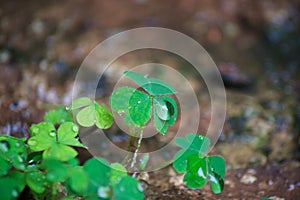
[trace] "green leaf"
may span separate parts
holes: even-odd
[[[51,147],[50,147],[43,152],[43,157],[44,159],[48,158],[52,158],[57,159],[61,161],[67,161],[77,156],[77,151],[70,147],[63,144],[52,143]]]
[[[17,198],[22,191],[24,187],[24,175],[18,172],[17,171],[18,175],[16,175],[16,173],[10,177],[0,177],[0,186],[1,184],[0,191],[0,199],[6,200],[7,199],[17,199]],[[23,181],[22,179],[23,176]]]
[[[53,124],[49,122],[40,122],[42,123],[34,124],[30,127],[30,134],[31,136],[35,136],[40,134],[44,134],[45,135],[51,132],[51,131],[55,131],[55,128]]]
[[[135,125],[140,127],[145,125],[150,119],[151,117],[152,107],[150,97],[144,93],[138,90],[135,90],[131,97],[129,101],[129,105],[130,105],[128,109],[130,116],[130,117],[132,121]]]
[[[222,178],[224,178],[225,174],[226,166],[225,167],[225,162],[223,158],[219,156],[209,156],[208,159],[208,163],[209,171],[215,173],[221,177]]]
[[[176,90],[166,83],[158,79],[154,78],[147,78],[143,75],[136,72],[130,71],[126,71],[124,74],[135,82],[141,87],[147,91],[150,94],[154,96],[159,95],[172,94],[176,93]]]
[[[176,138],[175,143],[179,146],[184,149],[189,149],[189,150],[202,156],[204,156],[208,150],[210,143],[209,139],[207,137],[200,135],[192,134],[188,134],[187,133],[186,138]]]
[[[93,104],[92,100],[86,97],[81,97],[73,101],[71,106],[71,110],[73,110],[88,106]]]
[[[172,87],[166,83],[158,79],[154,78],[150,78],[149,81],[149,83],[143,86],[142,87],[150,94],[154,96],[159,95],[173,94],[176,93],[176,90]]]
[[[44,117],[44,119],[46,122],[50,122],[54,124],[62,124],[64,122],[72,122],[73,120],[73,119],[66,110],[62,107],[59,108],[59,109],[47,112]]]
[[[127,112],[127,111],[129,107],[129,101],[131,97],[135,90],[134,88],[124,87],[120,87],[122,88],[116,88],[118,89],[114,90],[110,98],[110,105],[113,110],[120,114],[123,113]]]
[[[178,151],[174,157],[174,159],[173,166],[176,171],[180,173],[183,173],[187,171],[188,157],[191,155],[196,154],[192,151],[186,150],[182,150]]]
[[[84,169],[87,174],[92,185],[97,187],[102,186],[108,185],[109,183],[111,171],[109,165],[109,164],[106,160],[93,158],[84,163]]]
[[[113,123],[113,116],[111,112],[110,112],[106,106],[100,105],[97,103],[95,103],[95,112],[96,126],[101,129],[105,129],[111,127]]]
[[[155,113],[161,120],[165,121],[169,119],[170,119],[170,115],[169,110],[167,106],[167,104],[162,97],[158,96],[159,97],[155,97],[153,103],[154,101],[154,109]]]
[[[213,172],[209,172],[210,187],[213,193],[217,194],[221,193],[224,187],[224,181],[222,177],[217,174]]]
[[[204,158],[200,158],[197,154],[193,154],[188,157],[187,168],[187,172],[184,177],[184,181],[188,187],[193,188],[201,188],[206,185],[207,179],[207,168],[206,159]]]
[[[111,127],[111,126],[113,123],[113,118],[112,114],[109,110],[105,105],[100,105],[96,102],[93,102],[95,103],[89,105],[78,112],[76,116],[76,119],[79,124],[84,127],[90,127],[94,125],[95,123],[98,128],[100,128],[104,129]]]
[[[120,181],[122,177],[127,176],[127,172],[126,168],[122,165],[118,163],[113,163],[109,166],[111,167],[111,171],[110,182],[113,186],[114,185]]]
[[[85,194],[88,189],[89,180],[87,175],[83,168],[78,166],[71,169],[70,177],[67,182],[68,185],[71,189],[75,194],[80,195]]]
[[[163,135],[165,135],[167,133],[168,125],[166,121],[160,119],[156,113],[154,113],[154,124],[157,131]]]
[[[76,118],[77,122],[82,126],[85,127],[89,127],[94,125],[95,123],[95,108],[92,104],[91,106],[89,106],[85,108],[84,108],[77,113]]]
[[[62,144],[68,145],[71,146],[86,147],[78,141],[79,140],[75,138],[78,134],[79,128],[77,125],[71,122],[67,122],[65,123],[64,123],[59,127],[57,132],[58,136],[58,141]]]
[[[6,175],[11,167],[11,166],[7,161],[0,157],[0,176]]]
[[[177,118],[178,112],[177,105],[174,99],[168,96],[162,96],[163,100],[166,102],[166,106],[167,106],[170,117],[167,121],[167,122],[169,126],[173,126],[174,125]]]
[[[67,169],[65,165],[61,162],[59,160],[53,159],[45,159],[44,161],[43,159],[42,165],[41,165],[43,169],[45,169],[47,172],[46,176],[48,181],[55,183],[58,182],[62,182],[66,180],[67,176]]]
[[[142,87],[147,84],[149,83],[148,77],[147,79],[143,74],[142,74],[135,72],[131,71],[127,71],[123,73],[125,74],[123,75],[125,75],[138,84],[138,85]]]
[[[24,190],[25,186],[25,177],[24,173],[17,171],[11,171],[8,175],[8,177],[12,178],[17,184],[17,190],[20,192]]]
[[[34,136],[28,140],[28,144],[32,150],[37,151],[43,151],[43,158],[55,158],[61,161],[66,161],[75,157],[78,153],[73,149],[67,145],[73,146],[84,147],[78,140],[73,137],[77,136],[79,129],[77,125],[72,122],[65,122],[60,125],[57,132],[52,124],[48,122],[43,122],[36,125],[32,128],[37,130]]]
[[[14,166],[16,169],[25,170],[26,149],[26,146],[24,142],[25,140],[25,138],[16,138],[8,136],[0,136],[0,158],[1,158],[6,161],[4,162],[1,162],[4,169],[7,167],[5,163],[6,162],[7,162]]]
[[[48,184],[46,179],[46,175],[43,172],[39,171],[31,171],[33,172],[28,172],[26,176],[26,182],[30,189],[39,194],[45,192],[46,188],[46,187]]]
[[[144,199],[144,195],[142,186],[141,185],[138,181],[138,180],[134,178],[129,176],[125,176],[124,178],[123,176],[119,183],[116,184],[113,189],[113,193],[114,199],[123,200],[140,200]]]

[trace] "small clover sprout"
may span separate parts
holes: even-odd
[[[175,156],[174,159],[173,166],[176,171],[180,173],[185,173],[184,181],[188,187],[193,188],[201,188],[205,186],[209,179],[211,189],[213,193],[217,194],[222,192],[224,185],[225,167],[225,163],[223,158],[219,156],[208,156],[206,155],[209,148],[210,142],[208,138],[204,136],[200,135],[192,134],[187,134],[185,138],[177,138],[175,142],[178,146],[182,148]]]
[[[124,114],[124,122],[128,125],[133,125],[139,127],[144,127],[150,120],[153,112],[154,120],[154,124],[158,132],[165,135],[168,129],[168,126],[173,126],[176,120],[178,111],[177,110],[177,106],[175,100],[171,97],[165,95],[170,95],[176,93],[176,90],[166,83],[160,80],[153,78],[148,78],[141,74],[130,71],[123,73],[131,79],[147,92],[145,92],[132,88],[126,87],[122,87],[115,90],[112,94],[110,100],[110,104],[113,110],[119,114]]]
[[[105,105],[101,105],[94,101],[86,97],[82,97],[73,101],[72,105],[67,107],[67,110],[71,110],[75,111],[79,110],[76,114],[76,119],[79,124],[84,127],[90,127],[94,125],[101,129],[105,129],[110,128],[113,123],[113,118],[112,114],[109,110]]]
[[[62,161],[66,161],[71,159],[77,156],[77,152],[70,146],[85,147],[75,138],[78,134],[79,129],[77,125],[71,122],[65,122],[61,124],[57,131],[52,123],[46,122],[40,122],[42,123],[32,125],[30,129],[30,133],[32,137],[28,140],[28,144],[32,150],[37,151],[43,151],[43,158],[55,158]]]

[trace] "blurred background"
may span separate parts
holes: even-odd
[[[211,194],[209,188],[198,190],[191,190],[184,187],[172,169],[167,168],[162,171],[151,173],[146,194],[148,199],[259,199],[265,197],[273,199],[300,199],[300,84],[299,80],[300,72],[300,1],[266,0],[258,1],[236,0],[141,0],[108,1],[102,0],[78,0],[56,1],[35,0],[21,1],[0,1],[0,133],[20,137],[28,137],[28,128],[31,124],[40,122],[49,105],[70,104],[72,96],[72,87],[76,73],[82,61],[97,44],[112,35],[128,29],[149,26],[169,28],[182,32],[199,42],[208,52],[220,70],[227,91],[227,116],[222,135],[212,154],[221,154],[225,159],[228,166],[224,192],[218,196]],[[204,85],[187,64],[167,54],[148,54],[144,52],[125,56],[114,62],[115,68],[120,74],[125,70],[124,66],[138,63],[141,59],[153,62],[157,62],[171,66],[185,73],[204,106],[201,110],[199,132],[205,132],[210,118],[209,99]],[[103,78],[98,85],[99,97],[107,101],[114,78]],[[116,71],[108,71],[106,77],[113,77]],[[82,152],[82,159],[88,156],[88,152]]]

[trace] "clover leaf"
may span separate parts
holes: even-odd
[[[27,173],[26,176],[26,182],[30,189],[39,194],[45,192],[46,188],[49,184],[49,182],[47,181],[45,173],[41,171],[39,171],[35,170],[37,171],[32,171]]]
[[[113,193],[114,199],[123,200],[140,200],[144,199],[143,187],[141,185],[138,181],[138,180],[132,177],[128,176],[125,176],[121,178],[121,179],[113,188]]]
[[[1,184],[0,191],[0,195],[1,199],[17,199],[17,198],[19,195],[24,189],[25,185],[25,178],[23,173],[16,171],[11,171],[7,176],[1,177],[0,178],[0,186]]]
[[[41,168],[45,169],[47,172],[46,177],[48,181],[53,183],[65,181],[65,180],[67,177],[67,168],[64,163],[60,162],[59,160],[53,159],[49,158],[51,159],[47,159],[43,160],[42,165],[41,163]]]
[[[185,138],[177,138],[175,142],[180,147],[184,149],[180,151],[175,155],[174,159],[173,166],[176,171],[180,173],[186,173],[184,177],[184,181],[188,187],[193,188],[200,188],[204,186],[209,179],[211,189],[213,193],[217,194],[222,191],[224,186],[225,166],[225,162],[223,158],[219,156],[206,156],[210,143],[209,139],[201,135],[191,134],[187,134]]]
[[[88,191],[89,183],[89,178],[82,166],[76,166],[70,169],[70,175],[68,180],[67,181],[67,189],[70,191],[68,192],[74,193],[78,195],[81,195],[86,194],[87,189]]]
[[[141,87],[146,90],[149,94],[154,96],[159,95],[173,94],[176,93],[176,90],[168,84],[158,79],[154,78],[147,78],[143,75],[136,72],[130,71],[126,71],[124,74],[135,82]]]
[[[111,170],[107,161],[103,159],[98,159],[95,158],[91,159],[86,162],[85,163],[83,167],[85,172],[87,175],[89,179],[88,193],[92,194],[96,194],[98,191],[99,187],[106,186],[108,185],[110,180]]]
[[[94,125],[101,129],[105,129],[110,128],[113,122],[113,118],[112,114],[106,106],[98,104],[96,101],[93,101],[86,97],[82,97],[73,101],[72,105],[67,107],[67,109],[71,109],[73,110],[80,109],[76,115],[76,119],[79,124],[84,127],[90,127]]]
[[[66,161],[71,159],[77,156],[77,152],[69,146],[85,147],[75,138],[78,134],[79,129],[77,125],[71,122],[65,122],[60,125],[57,131],[52,123],[46,122],[42,122],[31,126],[30,131],[32,137],[28,140],[28,144],[32,150],[37,151],[43,151],[43,158],[55,158],[61,161]]]
[[[110,100],[110,104],[113,110],[119,114],[123,114],[123,117],[125,124],[130,125],[132,124],[139,127],[143,127],[145,125],[150,121],[153,109],[153,121],[157,131],[164,135],[167,131],[169,126],[173,126],[176,120],[177,116],[177,108],[176,103],[172,97],[166,96],[161,96],[168,94],[174,94],[176,91],[170,86],[166,83],[157,79],[153,78],[148,78],[141,74],[134,72],[130,71],[126,71],[124,74],[135,82],[147,92],[147,93],[138,90],[133,88],[123,87],[116,89],[111,96]]]
[[[65,109],[64,107],[59,107],[58,109],[47,112],[44,116],[45,123],[46,122],[50,122],[54,124],[61,124],[65,122],[73,122],[73,118],[70,115]]]
[[[206,185],[207,179],[207,169],[206,162],[205,158],[198,158],[200,157],[196,154],[193,154],[188,157],[187,168],[187,172],[184,177],[184,182],[186,182],[187,186],[191,188],[200,188]]]
[[[122,165],[118,163],[113,163],[110,165],[111,169],[110,183],[113,185],[119,182],[120,181],[122,177],[127,176],[127,172],[126,168]]]
[[[3,171],[1,170],[0,174],[5,174],[9,170],[11,165],[15,167],[17,169],[23,170],[25,169],[24,160],[26,160],[26,146],[24,142],[27,139],[23,138],[16,138],[8,136],[0,136],[0,168],[3,168]]]
[[[115,90],[110,98],[110,102],[112,109],[118,113],[119,114],[124,114],[124,120],[127,125],[133,124],[140,127],[143,126],[150,120],[151,116],[152,105],[151,104],[151,100],[149,96],[143,92],[140,91],[133,88],[123,87],[122,87]]]

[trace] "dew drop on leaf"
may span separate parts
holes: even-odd
[[[125,188],[124,187],[120,187],[120,191],[123,192],[125,191]]]
[[[66,106],[65,108],[66,110],[70,110],[71,108],[71,106]]]
[[[74,132],[78,132],[79,129],[78,126],[74,125],[72,128],[72,129]]]
[[[9,143],[6,141],[1,141],[0,144],[0,150],[4,152],[7,152],[8,151],[10,147],[9,148]]]
[[[102,186],[103,187],[99,187],[97,193],[100,198],[106,198],[104,199],[109,198],[110,189],[107,185],[106,187]]]
[[[20,147],[21,146],[20,142],[16,142],[15,145],[16,147]]]
[[[54,131],[52,131],[48,134],[52,137],[55,137],[56,136],[56,132]]]
[[[19,194],[17,190],[15,189],[13,189],[11,195],[16,198],[16,196],[17,198]]]
[[[32,130],[33,133],[37,134],[39,132],[39,128],[38,127],[34,127]]]
[[[137,188],[141,193],[142,191],[143,193],[144,189],[141,184],[137,184]]]
[[[37,144],[36,140],[32,139],[31,138],[28,142],[29,145],[34,146]]]

